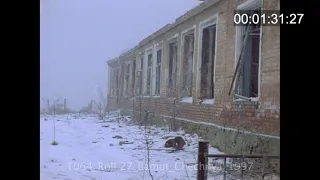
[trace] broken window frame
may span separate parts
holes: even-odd
[[[119,85],[120,87],[120,82],[119,81],[120,77],[119,73],[120,75],[120,68],[117,64],[116,70],[115,74],[116,72],[116,78],[115,76],[116,80],[115,83],[116,81],[115,85],[116,83],[116,88],[115,95],[118,99],[119,95],[120,91],[119,93],[120,88]]]
[[[215,73],[215,69],[217,42],[217,21],[214,21],[214,22],[206,24],[203,25],[200,30],[201,30],[201,48],[199,49],[200,61],[200,77],[199,81],[200,81],[199,87],[200,92],[200,96],[199,98],[203,100],[206,99],[214,99],[214,93]],[[212,44],[213,48],[211,56],[210,53],[206,54],[205,54],[203,45],[204,41],[203,42],[204,34],[205,30],[209,28],[208,35],[209,37],[210,35],[210,29],[214,28],[215,29],[212,35],[214,35],[213,36]],[[206,65],[204,65],[204,56],[208,54],[208,61]],[[204,78],[204,72],[210,72],[211,76],[209,78],[207,74]],[[210,41],[208,41],[208,46],[211,46],[210,45]],[[212,60],[210,61],[209,62],[210,57],[210,55]],[[209,65],[211,68],[210,67],[210,71],[208,69]],[[202,69],[205,68],[207,69]],[[211,83],[208,82],[210,81]]]
[[[167,68],[168,66],[167,81],[167,95],[170,97],[174,97],[176,93],[175,91],[176,85],[176,79],[177,71],[178,51],[178,43],[177,38],[172,38],[168,43],[168,63]],[[171,54],[171,46],[172,46],[175,48],[172,50],[173,54]]]
[[[151,95],[152,89],[152,71],[153,73],[152,68],[153,70],[152,66],[153,56],[152,51],[148,53],[147,54],[147,63],[146,78],[146,95]]]
[[[112,93],[113,89],[112,91],[113,87],[113,72],[112,67],[109,66],[109,78],[108,76],[109,80],[108,85],[109,89],[108,96],[111,97],[112,95]]]
[[[116,92],[115,94],[116,90],[116,79],[117,77],[116,72],[116,68],[112,67],[111,70],[111,77],[112,75],[111,84],[111,96],[116,96]]]
[[[194,65],[195,45],[195,32],[193,27],[192,29],[184,33],[183,32],[182,41],[182,59],[181,64],[180,66],[182,75],[181,78],[182,81],[181,86],[181,97],[192,97],[193,95],[193,81],[194,73],[193,69]],[[194,38],[190,39],[191,35]],[[186,56],[186,50],[188,54]],[[187,67],[185,67],[186,65],[187,63]]]
[[[141,96],[143,93],[143,77],[144,73],[142,72],[144,72],[143,67],[144,69],[143,65],[144,67],[144,59],[143,55],[141,55],[140,62],[140,71],[138,79],[139,78],[138,94],[139,95]]]
[[[129,87],[130,79],[130,67],[131,67],[129,62],[127,62],[126,64],[125,62],[124,75],[124,79],[125,77],[124,81],[125,85],[124,86],[124,96],[127,97],[128,97],[129,93],[129,91],[130,85]]]
[[[136,95],[135,94],[135,90],[136,78],[136,60],[135,57],[132,61],[132,65],[131,69],[132,67],[131,78],[131,84],[132,96]]]
[[[161,91],[161,71],[162,65],[161,67],[162,59],[162,52],[163,52],[162,48],[158,48],[156,51],[156,56],[155,73],[155,90],[154,95],[160,95]]]
[[[246,25],[237,26],[237,37],[238,45],[237,47],[238,55],[243,57],[236,57],[236,62],[239,66],[235,73],[234,88],[233,96],[235,101],[240,101],[238,100],[247,101],[258,101],[260,94],[260,66],[261,60],[260,62],[261,56],[261,32],[262,28],[260,23],[257,29],[256,25]],[[259,43],[257,48],[258,54],[256,65],[253,65],[254,62],[252,60],[254,55],[252,51],[252,44],[253,42],[252,38],[258,38]],[[252,96],[253,92],[252,91],[252,84],[253,72],[252,67],[257,65],[257,71],[255,75],[257,80],[255,87],[257,92],[255,96]],[[253,11],[261,11],[261,5],[255,5],[246,9],[240,9],[243,11],[248,11],[248,13],[253,13]],[[246,40],[246,34],[249,35]],[[255,32],[259,29],[259,33]],[[253,37],[257,35],[259,37]],[[242,43],[246,43],[245,45]],[[250,56],[250,58],[246,57]]]

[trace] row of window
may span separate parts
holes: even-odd
[[[195,48],[195,26],[182,32],[182,41],[181,45],[182,50],[180,56],[181,61],[178,65],[178,36],[168,39],[167,48],[167,68],[161,67],[163,53],[162,48],[163,44],[155,46],[147,50],[142,54],[139,73],[135,75],[136,67],[136,61],[134,60],[125,65],[124,74],[124,87],[123,95],[126,96],[133,92],[137,77],[137,91],[138,95],[153,95],[158,96],[161,92],[161,72],[166,69],[165,79],[167,96],[174,97],[177,93],[177,85],[180,86],[179,90],[180,97],[192,97],[194,92],[201,92],[196,98],[205,99],[213,99],[215,86],[215,70],[217,46],[217,17],[214,16],[200,23],[198,37],[198,57],[196,57],[194,52]],[[260,25],[250,25],[246,26],[241,26],[237,27],[236,52],[235,67],[240,66],[236,69],[234,85],[235,98],[257,98],[259,91],[259,75],[260,53],[260,39],[261,29]],[[111,95],[117,95],[119,68],[111,68],[111,75],[112,83],[110,84]],[[199,60],[196,69],[194,62],[195,57]],[[180,80],[177,79],[178,68],[180,68]],[[252,10],[257,10],[255,6]],[[155,61],[152,60],[155,55]],[[132,92],[128,92],[131,88]]]

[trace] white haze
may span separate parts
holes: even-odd
[[[107,66],[105,61],[113,57],[117,56],[126,49],[131,48],[144,38],[154,32],[168,23],[172,23],[176,18],[200,3],[196,0],[127,0],[121,1],[99,0],[41,0],[40,39],[40,97],[48,98],[52,99],[58,96],[66,98],[70,108],[77,109],[82,107],[88,103],[88,101],[97,97],[97,94],[93,90],[100,86],[106,93],[107,87]],[[45,104],[40,100],[41,104]]]

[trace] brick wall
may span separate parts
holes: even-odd
[[[211,7],[210,7],[179,25],[156,37],[152,40],[141,45],[139,51],[143,51],[146,48],[157,42],[163,41],[161,87],[161,98],[148,97],[139,98],[134,100],[128,99],[121,99],[118,107],[114,98],[108,98],[108,106],[126,109],[132,109],[140,107],[145,110],[154,111],[157,116],[173,116],[196,121],[210,122],[218,125],[273,135],[280,135],[280,30],[278,26],[262,26],[261,49],[260,76],[260,94],[258,102],[235,102],[232,95],[228,95],[235,67],[235,48],[236,28],[233,23],[233,17],[234,9],[246,0],[222,0]],[[180,76],[181,71],[178,67],[176,103],[173,100],[166,97],[166,81],[168,50],[167,45],[167,38],[178,33],[178,61],[180,62],[183,56],[180,53],[181,41],[181,33],[184,29],[196,25],[195,31],[194,72],[193,103],[180,103],[179,89],[181,85]],[[198,55],[199,51],[198,46],[199,22],[217,13],[219,13],[218,19],[217,38],[217,47],[215,69],[214,104],[199,104],[197,97],[199,97],[199,89],[196,84],[198,76],[196,76],[198,69]],[[276,0],[264,0],[263,8],[268,9],[277,9],[278,5]],[[136,57],[136,72],[140,67],[140,56]],[[125,58],[119,61],[125,61]],[[135,82],[138,83],[137,77]]]

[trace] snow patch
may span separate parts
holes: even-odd
[[[181,102],[188,103],[192,103],[193,99],[192,97],[185,97],[183,98],[182,98]]]
[[[201,104],[214,104],[214,99],[206,99],[202,101]]]
[[[240,99],[236,99],[233,101],[237,102],[241,102],[246,101],[248,100]]]
[[[70,179],[74,180],[81,179],[105,179],[105,177],[112,179],[126,179],[139,180],[146,171],[142,168],[146,166],[146,132],[149,134],[148,138],[150,150],[150,159],[151,171],[155,179],[172,180],[183,180],[188,179],[187,173],[191,180],[196,180],[196,168],[190,168],[190,164],[197,164],[198,136],[185,133],[185,131],[171,132],[165,128],[150,126],[147,131],[143,127],[126,123],[132,119],[128,116],[119,116],[119,111],[109,112],[106,120],[99,120],[96,116],[81,114],[80,118],[74,120],[73,115],[64,115],[48,116],[46,121],[42,115],[40,118],[40,170],[41,178],[46,179]],[[164,148],[165,139],[162,137],[169,136],[181,136],[187,143],[182,151],[174,151],[169,148]],[[55,121],[55,139],[59,144],[55,146],[51,145],[53,138],[53,121]],[[208,152],[220,154],[222,153],[217,149],[210,147]],[[150,179],[146,172],[143,179]],[[112,138],[117,135],[122,137],[122,139]]]

